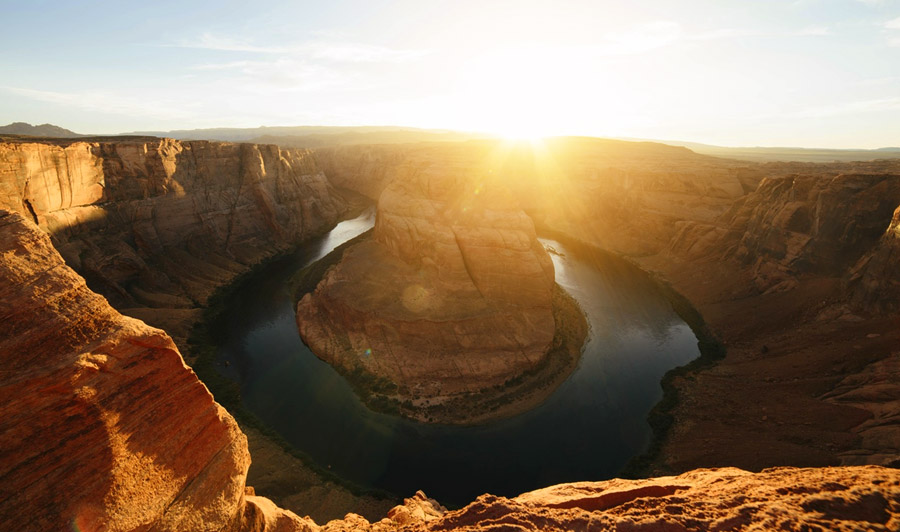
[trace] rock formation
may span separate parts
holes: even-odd
[[[339,264],[328,272],[313,294],[307,294],[298,305],[298,324],[303,338],[320,357],[351,372],[358,369],[400,385],[400,395],[416,398],[436,398],[481,391],[501,384],[539,366],[547,355],[555,330],[553,311],[554,270],[550,258],[536,238],[532,222],[501,185],[484,176],[474,176],[463,168],[407,168],[404,179],[397,179],[380,195],[374,237],[347,250]]]
[[[764,180],[758,189],[736,204],[725,218],[741,239],[733,252],[736,259],[750,266],[759,291],[786,289],[801,274],[811,273],[819,275],[841,277],[865,253],[871,249],[888,226],[893,211],[900,203],[900,178],[888,175],[841,174],[834,177],[807,175]]]
[[[900,528],[900,470],[870,467],[808,469],[776,468],[754,474],[734,468],[696,470],[678,476],[636,480],[617,479],[603,482],[585,482],[557,485],[509,498],[484,495],[462,509],[448,512],[420,494],[395,509],[382,521],[370,523],[354,515],[326,524],[322,531],[350,530],[376,532],[394,530],[471,532],[492,530],[593,531],[647,531],[766,530],[891,531]]]
[[[774,165],[774,169],[805,172],[765,179],[757,189],[736,201],[730,210],[711,223],[683,222],[665,254],[641,259],[642,265],[663,275],[696,306],[727,346],[727,357],[714,367],[671,382],[680,400],[671,413],[677,427],[662,445],[654,471],[678,471],[702,465],[727,464],[756,469],[773,465],[892,464],[900,463],[900,420],[896,382],[900,382],[897,276],[891,262],[896,256],[895,217],[900,200],[900,162],[876,161],[871,163],[822,165]],[[717,458],[711,464],[708,449],[714,447]],[[753,453],[754,448],[765,448],[766,453]],[[725,393],[732,401],[719,401]]]
[[[847,277],[847,281],[853,293],[853,302],[862,307],[880,312],[900,312],[900,270],[897,266],[900,261],[900,205],[894,212],[890,223],[875,246],[861,257]]]
[[[0,448],[0,479],[0,522],[8,530],[123,530],[220,531],[307,530],[311,522],[279,509],[265,499],[245,495],[245,480],[250,461],[245,438],[230,415],[220,407],[183,361],[171,339],[164,332],[119,314],[100,296],[89,291],[82,278],[66,266],[46,235],[19,215],[0,210],[0,357],[4,370],[0,376]]]
[[[167,328],[182,345],[191,324],[214,290],[257,262],[333,226],[344,205],[305,150],[282,150],[273,146],[146,138],[0,142],[0,206],[29,218],[52,236],[54,243],[67,262],[119,310]]]

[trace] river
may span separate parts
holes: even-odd
[[[420,490],[446,504],[461,505],[486,492],[509,496],[555,483],[612,478],[629,459],[644,452],[653,436],[646,419],[651,407],[662,398],[660,380],[667,371],[700,356],[695,335],[673,310],[657,286],[640,271],[621,261],[573,256],[559,241],[541,239],[554,261],[557,282],[572,294],[584,309],[591,329],[578,367],[546,401],[531,411],[508,419],[471,427],[427,425],[368,410],[343,378],[304,346],[297,332],[293,302],[286,283],[293,273],[329,253],[337,246],[372,227],[374,212],[341,223],[327,235],[304,244],[296,253],[264,266],[264,270],[237,290],[218,319],[217,330],[222,331],[216,360],[219,371],[240,383],[243,405],[295,446],[338,475],[367,487],[384,489],[404,497]]]

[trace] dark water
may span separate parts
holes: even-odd
[[[481,493],[511,495],[560,482],[612,478],[632,456],[643,453],[652,435],[645,416],[662,395],[659,383],[665,372],[700,355],[694,334],[645,275],[624,263],[600,258],[573,257],[561,243],[543,240],[551,251],[559,281],[585,309],[591,330],[579,367],[544,404],[519,416],[475,428],[425,425],[370,411],[355,396],[349,385],[331,367],[314,356],[300,340],[295,324],[293,304],[284,282],[297,270],[325,255],[337,245],[367,230],[374,223],[371,213],[341,224],[327,236],[309,243],[295,255],[267,266],[264,273],[240,289],[221,318],[224,331],[218,361],[223,372],[240,382],[245,406],[322,465],[354,482],[408,496],[419,488],[446,504],[465,504]]]

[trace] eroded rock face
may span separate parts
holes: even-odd
[[[864,308],[880,312],[895,312],[900,310],[900,254],[900,206],[898,206],[887,229],[882,235],[877,244],[867,253],[863,255],[847,277],[847,281],[852,291],[853,301]]]
[[[388,519],[371,524],[354,516],[330,523],[324,530],[352,530],[378,532],[393,529],[400,523],[406,531],[540,530],[544,531],[603,530],[652,531],[723,530],[768,530],[891,531],[900,527],[900,470],[870,466],[814,469],[777,468],[753,474],[736,468],[695,470],[675,477],[562,484],[508,498],[484,495],[460,510],[449,512],[439,510],[428,513],[420,509],[425,497],[412,500],[392,513],[405,519],[399,521]]]
[[[298,305],[298,324],[302,337],[318,356],[351,372],[358,367],[398,384],[405,395],[415,397],[437,397],[482,390],[503,383],[538,365],[549,349],[555,329],[551,305],[554,276],[552,261],[536,238],[532,221],[500,185],[459,168],[409,168],[380,195],[374,237],[347,250],[339,264],[329,271],[313,293],[306,295]]]
[[[107,141],[21,141],[0,143],[0,207],[22,214],[48,232],[67,263],[86,278],[91,287],[105,295],[116,308],[165,328],[180,340],[186,336],[188,325],[215,290],[255,263],[334,225],[344,205],[306,150],[282,150],[274,146],[147,138]]]
[[[282,523],[277,530],[304,530],[308,523],[292,514],[258,501],[248,506],[244,485],[250,461],[246,439],[231,416],[220,407],[183,361],[172,340],[164,332],[119,314],[100,296],[88,290],[83,279],[66,266],[45,234],[18,214],[0,210],[0,362],[5,370],[0,375],[0,479],[0,522],[9,530],[167,530],[172,531],[275,530],[264,526],[270,521]]]
[[[798,275],[808,273],[841,278],[865,253],[872,249],[890,223],[891,215],[900,203],[900,177],[892,175],[841,174],[834,177],[815,175],[801,175],[763,181],[756,191],[737,203],[727,217],[733,232],[740,239],[733,251],[734,257],[751,268],[759,291],[790,289]]]

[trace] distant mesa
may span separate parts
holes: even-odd
[[[505,188],[484,176],[451,167],[414,168],[411,164],[381,193],[373,237],[348,248],[339,263],[325,274],[315,291],[303,297],[298,306],[298,325],[303,339],[317,355],[368,386],[365,392],[377,392],[385,399],[400,402],[411,416],[463,423],[472,417],[457,410],[465,406],[453,402],[488,392],[502,393],[507,386],[519,384],[524,374],[547,368],[557,330],[553,310],[558,298],[552,261],[537,239],[533,223]]]
[[[68,138],[73,138],[83,136],[70,130],[49,123],[34,126],[24,122],[15,122],[4,126],[0,126],[0,134],[11,135],[21,135],[39,137]]]

